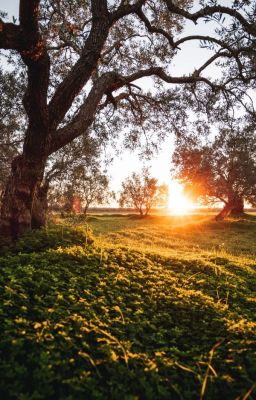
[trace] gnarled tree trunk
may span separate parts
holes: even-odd
[[[46,225],[46,221],[48,206],[47,198],[49,187],[49,183],[47,182],[40,186],[39,186],[35,192],[32,208],[31,225],[32,229],[38,229]]]
[[[244,213],[244,203],[243,199],[237,199],[235,203],[234,201],[234,205],[231,211],[231,215],[235,215],[233,216],[239,215]]]
[[[234,198],[229,199],[227,203],[226,203],[224,207],[221,211],[215,218],[216,221],[220,221],[222,220],[229,215],[239,215],[243,213],[244,211],[244,202],[242,198],[236,197],[232,197]]]
[[[32,209],[35,192],[43,177],[44,165],[42,162],[32,161],[28,160],[24,155],[17,156],[12,163],[11,174],[8,181],[3,198],[1,213],[0,235],[5,237],[15,239],[21,234],[31,229],[32,227],[32,222],[31,218],[32,214]]]

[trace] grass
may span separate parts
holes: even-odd
[[[97,239],[99,245],[110,246],[120,246],[124,245],[135,250],[159,253],[168,256],[188,256],[212,254],[243,257],[252,259],[256,259],[256,216],[252,215],[248,215],[240,219],[234,218],[230,218],[223,222],[215,222],[213,216],[201,215],[194,215],[178,217],[155,216],[151,216],[145,219],[141,219],[134,215],[119,217],[105,214],[101,216],[90,216],[88,222],[92,229]],[[84,225],[84,220],[81,224],[78,220],[77,225]]]
[[[3,399],[36,400],[123,399],[127,400],[150,399],[202,399],[253,400],[255,396],[256,354],[255,287],[256,221],[254,216],[217,223],[207,216],[175,217],[151,217],[147,219],[104,215],[90,217],[88,222],[95,235],[93,244],[90,231],[82,220],[68,220],[70,226],[51,227],[44,231],[25,236],[14,248],[5,248],[1,258],[0,323],[1,328],[0,351],[0,394]]]

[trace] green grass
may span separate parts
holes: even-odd
[[[175,256],[179,255],[183,257],[208,254],[234,256],[256,259],[256,216],[248,215],[239,219],[231,218],[223,222],[215,222],[213,216],[201,215],[196,215],[177,217],[151,216],[145,219],[134,216],[115,217],[106,215],[99,216],[90,216],[88,222],[97,238],[99,245],[124,245],[135,250],[159,253],[169,256]],[[78,222],[78,224],[83,226],[84,222]]]
[[[216,223],[208,216],[178,217],[153,217],[145,219],[104,215],[91,217],[88,221],[95,235],[93,245],[90,231],[83,221],[72,221],[72,226],[79,225],[76,229],[64,225],[24,237],[14,248],[6,249],[0,260],[0,330],[0,399],[41,400],[130,399],[204,399],[251,400],[255,399],[256,353],[255,289],[256,220],[252,217]]]

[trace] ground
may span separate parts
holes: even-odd
[[[76,400],[83,399],[212,399],[243,400],[255,398],[256,354],[255,288],[256,280],[256,217],[252,215],[216,223],[210,215],[179,217],[154,216],[144,219],[131,215],[90,215],[87,221],[79,217],[62,220],[58,218],[43,231],[24,236],[14,247],[2,247],[1,264],[0,319],[1,332],[0,351],[0,398],[25,400],[54,399]]]

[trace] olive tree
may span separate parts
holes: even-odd
[[[48,159],[46,166],[43,180],[38,188],[34,198],[34,203],[32,213],[32,228],[38,228],[45,224],[48,208],[48,197],[51,203],[52,202],[61,197],[68,186],[70,186],[69,192],[72,197],[74,193],[74,187],[78,188],[79,184],[81,189],[82,176],[87,170],[87,175],[91,175],[92,165],[98,170],[98,165],[103,162],[101,154],[102,146],[95,138],[87,136],[78,138],[55,153]],[[106,164],[108,160],[104,160]]]
[[[246,201],[252,205],[256,205],[256,133],[255,126],[238,126],[226,128],[222,128],[213,140],[201,140],[197,136],[188,136],[177,141],[177,145],[173,155],[174,170],[176,170],[176,177],[182,180],[188,192],[198,200],[202,200],[207,203],[211,202],[220,202],[224,204],[224,208],[216,217],[217,220],[221,220],[231,213],[234,215],[244,213],[244,202]]]
[[[141,216],[147,216],[152,208],[153,207],[166,206],[167,202],[168,194],[168,189],[166,185],[158,185],[157,179],[151,176],[148,169],[143,169],[141,174],[135,172],[122,183],[122,187],[120,195],[119,203],[120,207],[126,206],[135,208]]]
[[[81,135],[87,135],[90,128],[97,126],[99,132],[107,132],[110,120],[120,113],[119,126],[132,124],[143,127],[146,132],[155,120],[161,122],[155,111],[161,107],[161,83],[190,86],[194,93],[207,87],[216,92],[224,92],[237,97],[237,89],[240,84],[246,88],[255,75],[253,56],[255,59],[255,2],[231,2],[231,6],[220,5],[213,1],[201,1],[197,9],[191,8],[196,2],[189,0],[174,1],[170,0],[58,0],[19,0],[19,22],[7,23],[3,14],[0,20],[0,49],[9,50],[11,59],[18,69],[26,69],[26,88],[23,99],[27,121],[21,153],[12,160],[9,178],[5,188],[1,211],[1,234],[14,238],[31,227],[35,196],[43,180],[48,158]],[[192,65],[189,75],[174,76],[168,69],[174,56],[182,50],[182,44],[198,40],[211,50],[208,60],[195,70]],[[207,19],[215,21],[219,28],[210,36],[203,33],[182,36],[181,31],[187,20],[196,23]],[[225,60],[233,63],[228,75],[222,72],[219,79],[210,79],[205,72],[209,65],[216,63],[225,70]],[[139,87],[138,79],[151,77],[156,89],[148,93]],[[129,141],[136,144],[139,130],[130,130]],[[173,108],[170,101],[169,110]]]
[[[89,207],[107,204],[113,195],[109,190],[109,178],[95,161],[94,159],[90,164],[80,162],[71,168],[59,188],[53,188],[58,197],[62,197],[64,199],[65,205],[71,211],[73,199],[79,199],[80,203],[81,203],[84,214],[86,217]],[[65,201],[66,197],[69,202]]]

